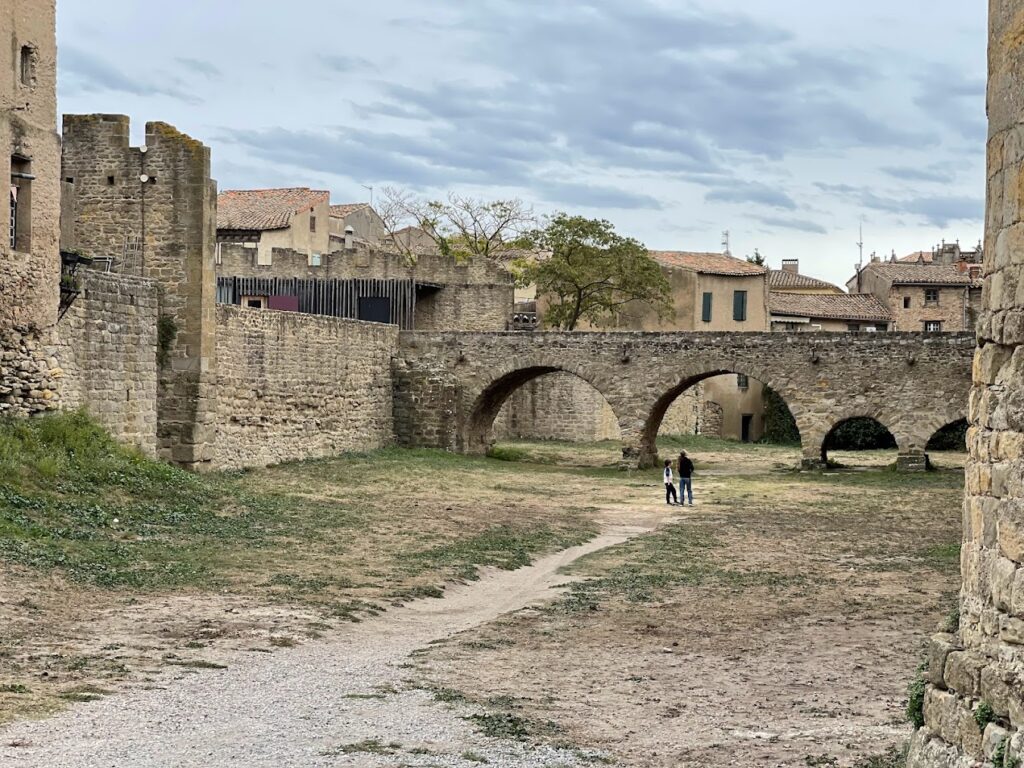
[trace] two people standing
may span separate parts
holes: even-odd
[[[685,451],[681,451],[678,462],[679,484],[678,501],[674,482],[672,464],[671,460],[666,460],[664,467],[664,480],[666,488],[666,503],[671,505],[677,503],[681,505],[685,502],[684,495],[688,497],[689,505],[693,507],[692,475],[695,467]]]

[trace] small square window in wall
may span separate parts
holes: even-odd
[[[861,327],[859,323],[848,323],[848,332],[861,332]]]
[[[939,301],[939,289],[935,288],[925,289],[925,305],[938,305]]]
[[[309,260],[309,266],[314,267],[322,267],[322,257],[320,253],[315,253],[315,252],[310,255]]]
[[[924,328],[925,332],[933,333],[937,333],[942,331],[942,325],[941,321],[926,321],[924,324]]]
[[[906,296],[904,297],[903,298],[903,309],[910,309],[911,307],[911,297],[907,296]]]
[[[747,375],[743,374],[737,374],[737,388],[741,390],[745,390],[749,389],[749,379]]]

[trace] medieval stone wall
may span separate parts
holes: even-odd
[[[728,372],[741,373],[774,389],[788,404],[800,429],[805,463],[821,465],[825,437],[837,423],[860,415],[878,420],[895,436],[902,457],[922,464],[928,439],[941,427],[964,417],[974,339],[971,335],[874,334],[596,333],[404,333],[395,362],[395,424],[400,443],[470,452],[483,452],[493,440],[492,425],[507,398],[523,385],[548,374],[562,372],[577,376],[601,393],[615,414],[622,433],[624,460],[648,467],[657,457],[655,441],[667,411],[683,392],[706,378]],[[668,359],[681,362],[670,367],[663,363]]]
[[[398,327],[352,320],[220,305],[216,313],[217,364],[216,441],[215,468],[224,469],[269,465],[286,461],[376,449],[390,444],[393,440],[391,360],[397,346]]]
[[[214,395],[211,389],[214,349],[216,185],[210,178],[210,149],[164,123],[147,123],[145,147],[129,146],[130,121],[123,115],[68,115],[64,117],[62,175],[74,188],[73,241],[88,256],[115,258],[116,269],[153,279],[160,287],[160,316],[168,340],[167,363],[161,367],[158,394],[158,455],[197,471],[211,465],[214,439]]]
[[[969,462],[967,468],[961,567],[960,630],[955,634],[934,637],[930,648],[924,709],[925,726],[913,736],[909,768],[965,768],[1004,753],[1006,766],[1018,766],[1024,758],[1024,301],[1018,287],[1024,277],[1024,222],[1022,216],[1024,149],[1024,4],[1007,0],[990,0],[990,19],[988,108],[989,120],[984,306],[977,327],[979,348],[974,363],[974,386],[970,397]],[[982,702],[991,707],[996,719],[982,730],[974,716]]]
[[[82,292],[58,325],[58,358],[63,374],[63,404],[65,408],[84,408],[119,441],[139,448],[148,455],[155,455],[157,448],[157,320],[159,303],[156,285],[150,280],[89,270],[79,271]]]
[[[63,372],[60,368],[55,348],[42,343],[37,328],[23,326],[0,328],[0,416],[26,416],[59,408],[60,402],[58,395]]]

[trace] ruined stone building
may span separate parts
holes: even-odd
[[[893,320],[892,330],[926,332],[973,332],[981,301],[981,283],[979,279],[951,264],[906,263],[873,259],[861,269],[847,284],[850,293],[862,293],[874,295],[891,313]]]
[[[56,129],[56,66],[55,9],[53,0],[5,0],[0,7],[0,37],[3,41],[0,71],[0,172],[9,183],[4,205],[0,206],[0,256],[4,263],[0,275],[0,414],[29,414],[57,407],[60,370],[50,348],[58,312],[60,279],[59,234],[60,181],[60,147]]]
[[[330,192],[299,188],[284,189],[232,190],[220,192],[217,199],[217,245],[236,244],[251,249],[253,265],[270,266],[273,260],[272,253],[274,248],[284,248],[303,254],[311,265],[318,265],[322,256],[331,249]]]

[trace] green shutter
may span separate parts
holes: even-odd
[[[706,323],[710,323],[712,318],[712,293],[708,292],[703,293],[702,316],[702,321]]]
[[[734,291],[734,320],[740,322],[745,321],[747,313],[747,291]]]

